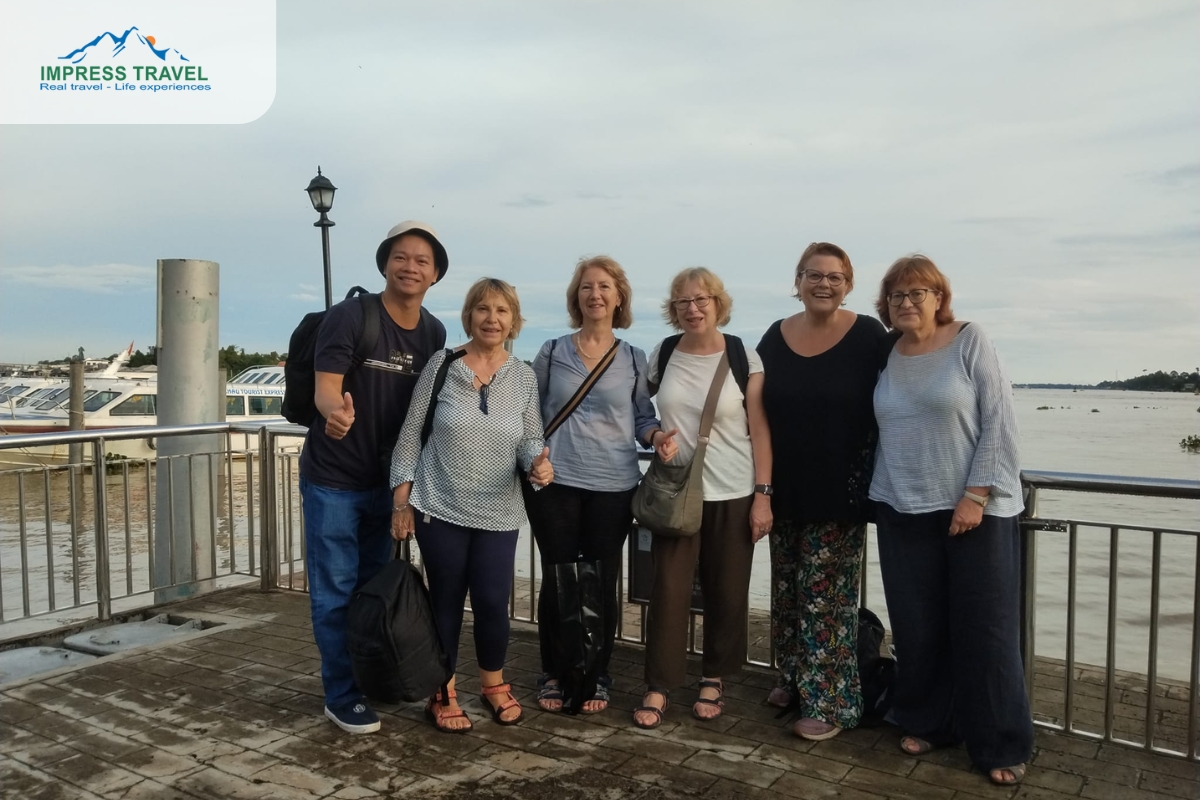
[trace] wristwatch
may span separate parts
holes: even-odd
[[[754,492],[762,494],[766,496],[770,496],[774,494],[773,486],[769,484],[756,484],[754,487]]]
[[[988,505],[989,496],[979,495],[968,491],[964,491],[964,498],[970,500],[984,508]]]

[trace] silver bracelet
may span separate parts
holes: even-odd
[[[399,506],[394,506],[391,513],[397,513],[409,508],[410,508],[410,504],[407,502]]]

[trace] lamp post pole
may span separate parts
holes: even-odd
[[[336,188],[327,177],[323,176],[318,165],[318,175],[311,180],[306,189],[313,207],[320,215],[314,226],[321,229],[325,299],[325,306],[327,310],[332,306],[332,288],[329,228],[336,224],[326,216],[332,207]]]

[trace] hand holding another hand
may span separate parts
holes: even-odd
[[[529,472],[529,479],[532,484],[539,487],[544,487],[553,481],[554,476],[553,467],[549,459],[549,447],[544,447],[542,452],[533,460]]]
[[[964,497],[958,503],[953,513],[948,535],[955,536],[978,527],[982,523],[983,513],[983,506],[968,498]]]

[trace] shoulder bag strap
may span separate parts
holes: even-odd
[[[703,408],[700,424],[698,443],[707,444],[714,423],[717,403],[730,369],[730,364],[727,350],[719,362]]]
[[[570,416],[607,370],[614,360],[621,340],[615,339],[613,343],[605,354],[584,380],[571,397],[546,427],[542,438],[548,439],[566,420]]]
[[[444,385],[450,364],[465,354],[465,350],[451,350],[447,349],[445,358],[439,366],[435,376],[431,394],[423,423],[421,435],[421,445],[423,449],[431,434],[440,392]]]

